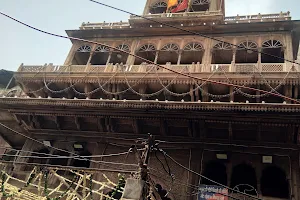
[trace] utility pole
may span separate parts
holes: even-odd
[[[155,142],[154,138],[150,133],[148,139],[144,144],[145,144],[145,148],[141,156],[136,146],[133,147],[133,152],[135,155],[138,162],[139,168],[138,174],[136,178],[130,178],[126,180],[126,184],[124,189],[124,193],[122,197],[122,200],[134,200],[149,199],[144,197],[151,197],[152,195],[152,191],[155,195],[155,200],[160,200],[159,196],[156,191],[156,189],[152,187],[150,182],[149,181],[148,170],[148,165],[149,161],[150,153],[153,149]]]

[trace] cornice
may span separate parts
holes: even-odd
[[[290,113],[295,113],[300,112],[300,105],[296,104],[274,103],[239,103],[217,102],[188,102],[158,101],[148,100],[144,101],[132,100],[114,100],[80,99],[56,99],[34,98],[14,98],[2,97],[0,100],[0,108],[5,109],[12,109],[16,107],[20,108],[20,106],[34,106],[49,107],[50,110],[54,107],[68,109],[100,109],[136,109],[134,110],[143,109],[147,109],[170,110],[177,111],[175,110],[198,111],[210,111],[233,112],[231,111],[240,112],[256,112],[265,113],[269,112]]]

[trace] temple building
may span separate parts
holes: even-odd
[[[240,191],[265,199],[291,199],[300,200],[300,183],[299,162],[300,128],[298,99],[300,99],[300,67],[295,61],[299,60],[300,21],[293,20],[289,12],[268,14],[225,16],[225,0],[190,0],[186,8],[183,4],[187,1],[179,1],[174,7],[168,9],[168,0],[146,0],[142,17],[132,15],[127,22],[104,23],[84,23],[77,29],[66,31],[68,36],[93,41],[92,43],[71,39],[72,45],[64,64],[59,66],[48,64],[37,66],[22,64],[14,75],[17,84],[22,88],[25,96],[4,96],[0,98],[0,122],[17,131],[43,142],[45,146],[36,143],[0,126],[0,134],[13,148],[21,150],[14,160],[20,162],[92,168],[102,168],[101,164],[71,159],[51,159],[43,160],[28,158],[24,155],[36,155],[27,151],[38,152],[68,156],[68,154],[53,150],[50,146],[70,151],[83,156],[109,154],[127,151],[140,138],[146,138],[148,133],[154,135],[160,147],[184,166],[217,182]],[[171,172],[175,178],[173,184],[168,174],[164,171],[160,161],[164,161],[163,154],[158,153],[157,157],[152,154],[149,161],[150,175],[154,182],[169,190],[168,197],[173,200],[200,199],[210,199],[202,193],[196,189],[208,186],[215,187],[215,183],[190,172],[167,159]],[[135,156],[130,154],[129,156],[95,159],[96,160],[137,164]],[[33,168],[16,166],[10,172],[14,175]],[[241,195],[229,190],[228,195],[245,199]],[[128,168],[128,166],[110,164],[111,168]],[[244,89],[229,84],[249,87]],[[184,6],[183,10],[178,11],[177,6]],[[268,91],[275,94],[267,94],[261,91]],[[116,173],[108,174],[113,179]],[[285,95],[287,99],[277,94]]]

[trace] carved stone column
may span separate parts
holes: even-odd
[[[109,54],[106,64],[107,66],[109,64],[111,59],[112,53],[110,50]]]
[[[157,64],[158,57],[159,55],[159,51],[157,49],[156,53],[154,63]]]
[[[177,66],[178,65],[180,65],[182,55],[183,51],[181,50],[180,49],[178,56]]]
[[[236,70],[235,66],[236,60],[236,54],[237,50],[235,47],[233,50],[232,60],[231,65],[230,72],[235,72]]]

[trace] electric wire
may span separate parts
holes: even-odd
[[[46,164],[36,163],[30,163],[15,161],[8,161],[0,160],[0,163],[9,164],[21,165],[30,166],[35,166],[46,167],[50,169],[62,170],[63,171],[70,170],[75,170],[89,172],[95,172],[100,171],[98,172],[104,171],[108,172],[127,173],[131,174],[132,173],[136,173],[136,171],[127,170],[121,169],[101,168],[92,168],[78,167],[59,165]]]
[[[56,147],[50,146],[48,146],[48,147],[53,149],[59,151],[70,154],[78,157],[74,158],[74,159],[81,160],[89,161],[93,163],[105,165],[110,167],[114,167],[116,166],[112,166],[105,163],[102,162],[104,161],[96,161],[91,159],[85,158],[84,158],[78,154],[77,154],[73,152],[62,149]],[[17,131],[1,123],[0,124],[1,126],[17,134],[22,136],[27,139],[43,145],[44,146],[45,146],[44,143],[31,137]],[[138,166],[137,164],[136,166]]]
[[[239,191],[222,184],[207,177],[188,168],[178,162],[164,151],[161,149],[158,150],[164,152],[166,156],[170,159],[176,164],[178,165],[184,169],[201,177],[207,180],[224,188],[228,188],[227,189],[232,191],[243,195],[254,199],[262,200],[261,198],[255,197],[246,193]]]
[[[189,74],[184,74],[155,63],[139,56],[135,55],[111,46],[97,42],[93,41],[91,41],[79,38],[65,36],[56,34],[41,30],[18,20],[2,12],[0,12],[0,14],[17,22],[25,26],[35,30],[52,36],[68,39],[80,41],[94,44],[101,45],[123,52],[140,59],[144,61],[162,68],[174,73],[193,79],[201,81],[205,81],[216,84],[221,85],[231,86],[250,90],[268,94],[282,98],[291,101],[295,102],[299,104],[300,104],[300,101],[280,94],[278,94],[263,90],[235,84],[226,83],[217,81],[209,80],[198,77],[193,76]]]

